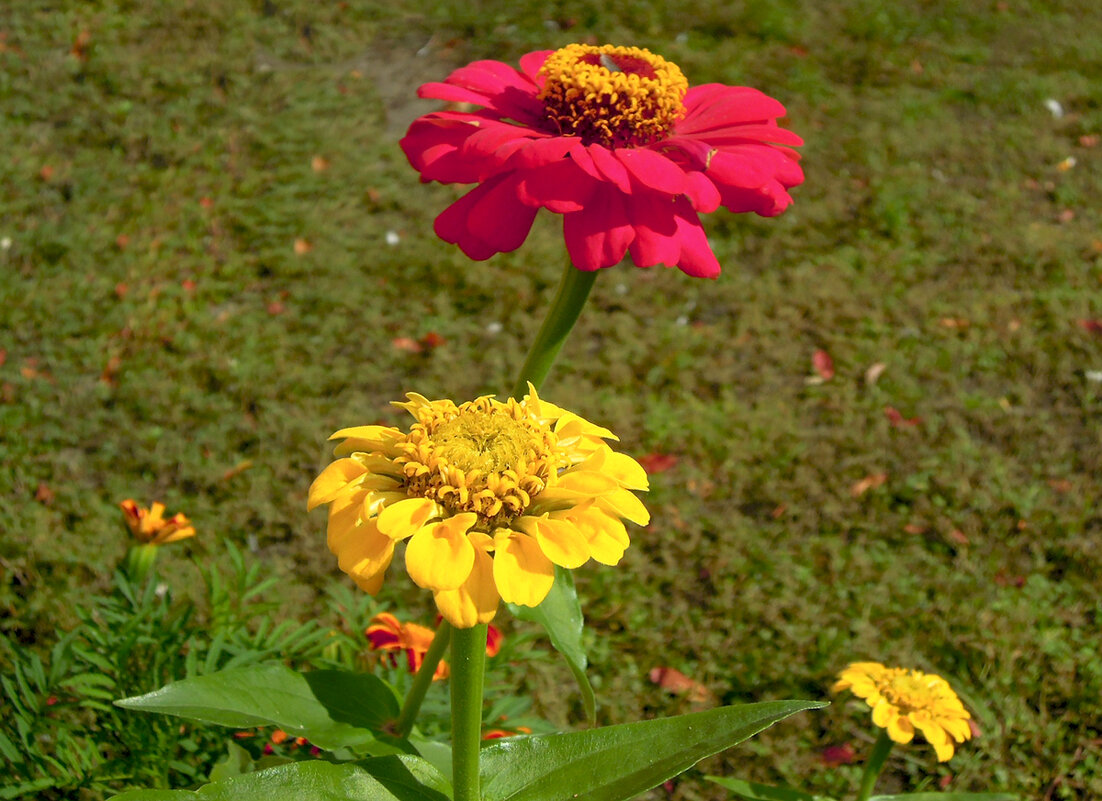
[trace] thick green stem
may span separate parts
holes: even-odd
[[[145,543],[130,547],[124,565],[124,569],[129,579],[136,584],[142,584],[152,569],[157,556],[158,546],[151,543]]]
[[[407,738],[412,730],[427,690],[431,686],[436,669],[450,642],[452,628],[446,620],[441,620],[430,646],[407,694],[399,717],[395,723],[395,734],[402,738]]]
[[[885,730],[881,730],[872,752],[866,764],[859,792],[856,801],[864,801],[868,800],[882,771],[893,746],[893,742]]]
[[[481,742],[481,733],[484,667],[486,655],[487,625],[481,624],[467,629],[455,629],[452,636],[451,657],[452,751],[454,801],[480,801],[479,776],[479,753]]]
[[[577,269],[568,259],[564,273],[549,311],[530,350],[510,396],[520,399],[527,393],[527,386],[530,381],[538,390],[544,380],[580,314],[596,279],[597,271],[585,271]]]

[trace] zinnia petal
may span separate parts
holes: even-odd
[[[320,505],[330,502],[352,481],[364,474],[366,470],[362,464],[351,458],[344,458],[333,462],[312,482],[308,495],[308,512]]]
[[[437,591],[458,589],[467,579],[475,562],[475,550],[465,533],[477,522],[477,514],[465,513],[422,528],[413,535],[406,548],[406,569],[412,580],[421,587]]]
[[[386,506],[380,513],[377,519],[379,531],[395,540],[401,540],[411,536],[418,531],[432,518],[439,514],[439,508],[435,502],[426,498],[408,498]]]
[[[546,596],[554,582],[554,567],[535,539],[521,532],[498,530],[494,536],[495,550],[493,561],[493,573],[495,585],[502,599],[509,603],[533,607],[538,606]]]
[[[434,598],[440,612],[449,623],[459,628],[469,628],[481,623],[487,623],[495,617],[500,600],[494,578],[494,561],[484,548],[476,547],[474,564],[468,578],[458,589],[435,592]]]
[[[516,527],[535,538],[541,550],[553,563],[569,569],[577,568],[584,564],[590,557],[588,544],[585,537],[574,523],[566,519],[555,519],[547,517],[538,517],[522,516],[513,523]]]

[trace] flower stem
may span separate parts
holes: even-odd
[[[398,737],[407,738],[411,732],[427,690],[431,686],[436,669],[450,642],[452,628],[446,620],[441,620],[428,650],[407,694],[400,714],[394,726],[395,733]]]
[[[451,655],[452,755],[452,781],[455,801],[480,801],[479,774],[479,753],[481,741],[483,678],[486,655],[487,624],[480,624],[471,628],[454,630],[452,636]]]
[[[156,559],[159,546],[149,543],[132,546],[128,551],[125,561],[124,570],[131,582],[138,584],[142,584],[150,572]]]
[[[893,742],[888,735],[886,730],[881,730],[872,752],[866,763],[865,768],[857,798],[857,801],[867,801],[883,769],[888,756],[893,746]]]
[[[568,260],[560,283],[550,309],[531,347],[511,394],[515,398],[522,398],[527,392],[527,385],[530,381],[538,389],[544,380],[580,314],[596,279],[597,271],[584,271],[577,268]]]

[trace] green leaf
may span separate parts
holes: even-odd
[[[724,787],[740,798],[750,801],[834,801],[826,796],[818,796],[802,792],[791,788],[766,785],[733,778],[707,775],[705,779]]]
[[[704,758],[732,746],[797,712],[824,707],[824,703],[809,701],[778,701],[714,709],[682,716],[638,722],[576,732],[510,738],[482,749],[480,767],[483,785],[483,801],[561,801],[566,787],[571,801],[624,801],[682,772]]]
[[[253,770],[253,761],[248,751],[232,741],[228,743],[226,756],[215,764],[210,773],[209,777],[210,781],[214,782],[234,776],[246,774]]]
[[[315,745],[328,750],[359,746],[371,742],[386,723],[396,718],[399,712],[398,702],[387,685],[372,674],[326,670],[300,673],[276,663],[267,663],[177,681],[148,694],[116,701],[123,708],[168,714],[235,728],[274,724],[293,736],[302,736]]]
[[[280,801],[287,798],[296,801],[448,801],[451,786],[437,771],[416,756],[374,758],[358,763],[335,764],[322,761],[298,762],[229,778],[201,787],[198,791],[178,790],[146,790],[130,791],[114,797],[114,801]]]
[[[1000,793],[937,792],[922,792],[918,793],[891,795],[882,795],[872,796],[868,801],[1020,801],[1020,797],[1014,794]]]
[[[595,716],[595,694],[585,672],[588,661],[582,642],[584,622],[572,574],[569,570],[556,566],[554,583],[548,595],[538,607],[528,607],[509,604],[509,608],[513,615],[523,620],[540,623],[546,630],[553,646],[565,659],[579,686],[586,715],[591,721]]]

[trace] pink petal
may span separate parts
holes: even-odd
[[[721,203],[721,195],[715,184],[703,173],[698,171],[686,172],[686,184],[685,193],[689,198],[695,211],[702,213],[709,213],[715,211]]]
[[[586,210],[564,215],[563,229],[568,252],[574,265],[580,269],[590,271],[615,265],[622,260],[636,233],[628,222],[622,194],[606,186],[601,192],[594,194]]]
[[[756,188],[764,185],[773,179],[773,172],[763,160],[747,153],[726,150],[713,153],[706,174],[722,191],[723,187],[742,188]]]
[[[727,127],[742,123],[760,122],[785,116],[785,108],[780,102],[755,89],[747,87],[732,87],[719,84],[704,84],[688,90],[685,97],[686,116],[675,127],[675,133],[681,135]]]
[[[584,172],[571,160],[562,160],[537,169],[525,171],[519,183],[517,196],[523,203],[537,207],[544,207],[555,213],[569,213],[581,211],[586,207],[598,183]]]
[[[655,193],[638,193],[628,200],[628,213],[635,231],[635,237],[630,246],[631,257],[637,266],[646,267],[662,264],[669,266],[675,266],[681,253],[681,246],[677,238],[677,225],[674,215],[674,200]]]
[[[481,261],[489,258],[497,252],[494,248],[471,233],[467,222],[471,210],[487,190],[487,186],[493,187],[494,178],[486,183],[477,186],[443,211],[434,221],[434,231],[442,240],[458,245],[466,256],[474,260]]]
[[[543,104],[537,99],[538,88],[530,78],[509,65],[498,61],[484,60],[471,63],[452,72],[445,80],[444,85],[468,91],[472,96],[464,97],[443,88],[441,84],[432,83],[422,86],[418,92],[419,96],[462,102],[473,102],[491,109],[503,116],[527,123],[535,122],[543,116]]]
[[[412,166],[420,172],[424,181],[434,180],[446,183],[471,183],[478,180],[480,165],[457,156],[458,149],[467,138],[479,129],[473,124],[442,120],[428,115],[415,120],[399,144]]]
[[[614,185],[625,194],[631,194],[631,184],[628,171],[624,164],[617,159],[613,151],[598,144],[586,146],[586,151],[591,158],[601,176]]]
[[[716,149],[702,139],[687,137],[673,136],[664,140],[657,145],[666,157],[682,162],[686,167],[702,171],[706,168],[712,154]]]
[[[671,194],[681,194],[685,187],[685,175],[683,170],[666,157],[655,151],[643,148],[637,149],[619,149],[615,151],[616,157],[627,169],[635,180],[646,187]]]
[[[510,159],[506,167],[516,169],[530,169],[543,166],[563,160],[572,152],[582,148],[580,140],[574,137],[549,136],[542,138],[534,138],[525,143]]]
[[[459,156],[483,165],[479,180],[499,171],[506,160],[511,155],[526,144],[532,134],[528,129],[511,124],[494,122],[483,125],[479,130],[467,137],[460,149]]]
[[[696,132],[688,132],[678,131],[679,135],[702,140],[713,146],[744,144],[748,143],[777,144],[800,146],[804,144],[803,139],[793,132],[774,124],[757,123],[731,126]]]
[[[541,87],[543,86],[543,78],[537,74],[548,57],[555,51],[552,50],[542,50],[528,53],[521,57],[519,62],[521,71],[533,81]]]
[[[710,247],[698,217],[685,198],[678,198],[676,202],[676,212],[677,236],[681,246],[681,254],[676,266],[688,275],[696,277],[715,278],[720,274],[721,267]]]
[[[517,178],[514,172],[499,181],[488,182],[482,185],[489,187],[470,208],[467,219],[467,226],[472,235],[498,252],[510,252],[519,248],[527,237],[538,209],[522,204],[517,198]]]

